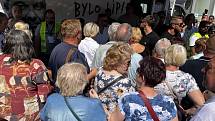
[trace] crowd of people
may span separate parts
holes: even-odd
[[[116,21],[106,14],[99,14],[96,22],[84,22],[83,19],[65,19],[58,23],[55,19],[55,12],[49,8],[44,14],[44,20],[33,31],[29,26],[22,16],[22,10],[17,4],[12,7],[12,16],[10,19],[5,13],[0,13],[0,120],[7,121],[83,121],[189,121],[215,121],[215,25],[214,17],[205,15],[202,18],[199,24],[195,23],[195,18],[194,14],[189,14],[185,17],[181,16],[172,16],[168,25],[164,24],[162,17],[162,12],[156,13],[161,18],[157,20],[154,15],[149,15],[142,17],[135,15],[134,8],[130,3],[126,8],[126,14],[122,16]]]

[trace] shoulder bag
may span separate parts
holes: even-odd
[[[160,121],[157,115],[153,109],[149,101],[145,95],[144,92],[143,92],[139,90],[140,91],[138,91],[140,96],[143,100],[145,104],[145,105],[147,108],[150,114],[152,119],[155,121]]]

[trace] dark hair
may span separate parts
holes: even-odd
[[[211,25],[213,26],[210,26],[208,30],[209,34],[213,32],[215,32],[215,25]]]
[[[199,29],[201,28],[208,27],[206,26],[210,23],[207,21],[201,21],[199,25]]]
[[[145,17],[141,20],[147,22],[148,25],[153,28],[155,27],[156,23],[155,17],[151,15],[149,15]]]
[[[180,37],[172,37],[170,41],[172,45],[173,44],[177,44],[184,45],[184,42],[182,38]]]
[[[185,18],[185,24],[187,25],[192,17],[193,17],[195,21],[195,16],[192,12],[191,14],[188,14]]]
[[[137,70],[137,73],[141,76],[142,76],[145,82],[145,84],[146,86],[153,87],[162,82],[166,77],[166,72],[165,65],[161,60],[154,57],[146,57],[141,61],[140,62],[140,66]]]
[[[12,54],[12,61],[19,61],[17,60],[26,61],[28,63],[30,63],[32,58],[34,55],[34,49],[33,47],[31,38],[23,31],[19,30],[11,30],[6,36],[6,42],[4,47],[3,48],[3,53],[6,54]]]
[[[21,1],[17,1],[12,4],[12,8],[15,7],[17,7],[22,10],[22,5],[26,3],[23,2]]]
[[[1,12],[0,13],[0,24],[6,17],[7,19],[7,15]]]
[[[212,15],[210,15],[209,18],[212,17],[214,20],[214,16]]]
[[[45,17],[48,13],[56,14],[55,13],[52,9],[47,9],[44,14]]]
[[[43,20],[45,20],[46,16],[48,13],[51,14],[55,15],[55,12],[51,9],[47,9],[44,13]]]

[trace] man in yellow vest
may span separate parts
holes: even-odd
[[[195,53],[195,48],[194,50],[195,43],[197,39],[205,37],[205,38],[209,38],[208,34],[208,30],[209,24],[207,21],[201,21],[199,25],[198,32],[193,33],[190,38],[189,41],[189,45],[191,49],[191,55],[194,55]]]
[[[55,22],[55,14],[53,10],[49,9],[45,11],[44,18],[45,19],[42,23],[38,25],[35,31],[35,48],[37,56],[47,65],[48,63],[49,57],[51,53],[51,52],[56,45],[60,42],[57,38],[58,33],[60,28],[60,24]]]

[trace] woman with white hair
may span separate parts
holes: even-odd
[[[83,40],[82,39],[78,47],[79,51],[83,53],[85,56],[87,60],[88,64],[90,67],[90,68],[92,67],[92,63],[95,53],[99,46],[99,44],[94,40],[96,39],[94,39],[96,35],[97,35],[99,31],[99,27],[96,23],[90,22],[88,23],[84,26],[83,32],[85,37]]]
[[[85,97],[83,95],[83,91],[87,83],[88,83],[87,78],[87,73],[86,69],[82,64],[74,63],[68,63],[64,65],[58,70],[57,76],[57,80],[56,84],[59,89],[60,89],[60,93],[55,93],[49,96],[45,105],[40,114],[40,118],[44,121],[50,120],[51,121],[102,121],[106,121],[106,117],[101,103],[98,99]],[[93,98],[93,90],[91,90],[90,94]]]
[[[153,56],[161,60],[163,61],[161,62],[164,62],[164,58],[166,49],[171,45],[170,39],[169,41],[167,38],[161,38],[160,41],[159,39],[155,45]]]
[[[187,57],[186,50],[182,45],[174,44],[167,48],[166,52],[165,50],[165,55],[164,59],[166,66],[166,79],[160,84],[155,87],[155,88],[157,91],[158,92],[169,96],[173,98],[171,99],[176,99],[179,103],[179,105],[181,101],[187,94],[190,98],[194,103],[196,107],[199,107],[203,105],[205,101],[203,96],[195,80],[191,75],[180,70],[179,71],[179,67],[183,65],[186,61]],[[189,112],[187,111],[187,113],[191,113]]]

